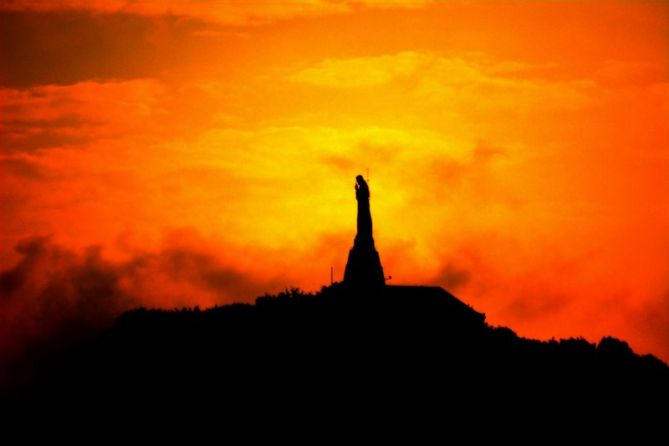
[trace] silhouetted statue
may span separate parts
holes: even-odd
[[[368,185],[362,175],[357,175],[355,188],[357,204],[357,232],[353,247],[350,251],[344,275],[344,283],[355,288],[368,288],[381,287],[385,285],[385,277],[378,253],[375,248],[372,232],[372,223],[369,200],[370,194]]]

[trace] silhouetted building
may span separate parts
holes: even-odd
[[[363,176],[359,174],[356,178],[357,222],[357,232],[352,249],[350,250],[344,276],[344,283],[349,286],[357,288],[368,288],[381,287],[385,285],[385,277],[378,253],[374,244],[370,206],[369,200],[370,194],[368,185]]]

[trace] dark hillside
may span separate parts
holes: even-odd
[[[527,410],[563,409],[581,411],[633,412],[656,405],[665,406],[668,394],[669,368],[653,356],[638,356],[622,341],[605,337],[597,346],[581,339],[544,342],[520,338],[510,329],[488,327],[483,316],[439,287],[384,287],[368,293],[350,292],[338,283],[312,296],[295,290],[259,298],[255,305],[232,305],[205,310],[193,309],[170,311],[140,309],[122,315],[113,327],[102,336],[62,356],[59,362],[41,374],[20,403],[23,410],[63,411],[68,409],[98,411],[113,408],[187,411],[210,403],[216,412],[240,415],[281,414],[290,407],[309,413],[328,413],[345,404],[347,411],[410,412],[417,408],[490,410],[505,401]]]

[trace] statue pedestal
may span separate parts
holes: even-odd
[[[344,278],[344,284],[357,288],[376,288],[385,286],[385,278],[379,255],[373,245],[364,247],[356,244],[349,252],[348,260],[346,266]]]

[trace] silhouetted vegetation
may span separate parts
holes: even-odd
[[[438,287],[386,287],[364,293],[336,284],[312,295],[294,289],[258,298],[255,305],[237,304],[203,310],[198,308],[169,311],[140,309],[123,314],[105,334],[63,355],[57,363],[43,372],[18,404],[16,413],[84,411],[93,412],[114,407],[139,411],[170,410],[187,411],[191,408],[213,407],[217,414],[240,417],[287,417],[346,412],[348,416],[362,416],[368,412],[391,414],[424,411],[445,415],[450,410],[477,412],[477,416],[500,416],[512,407],[529,412],[568,410],[572,414],[637,412],[666,402],[669,368],[655,357],[635,355],[623,341],[605,337],[597,346],[582,339],[539,341],[521,338],[508,328],[487,326],[484,316]]]

